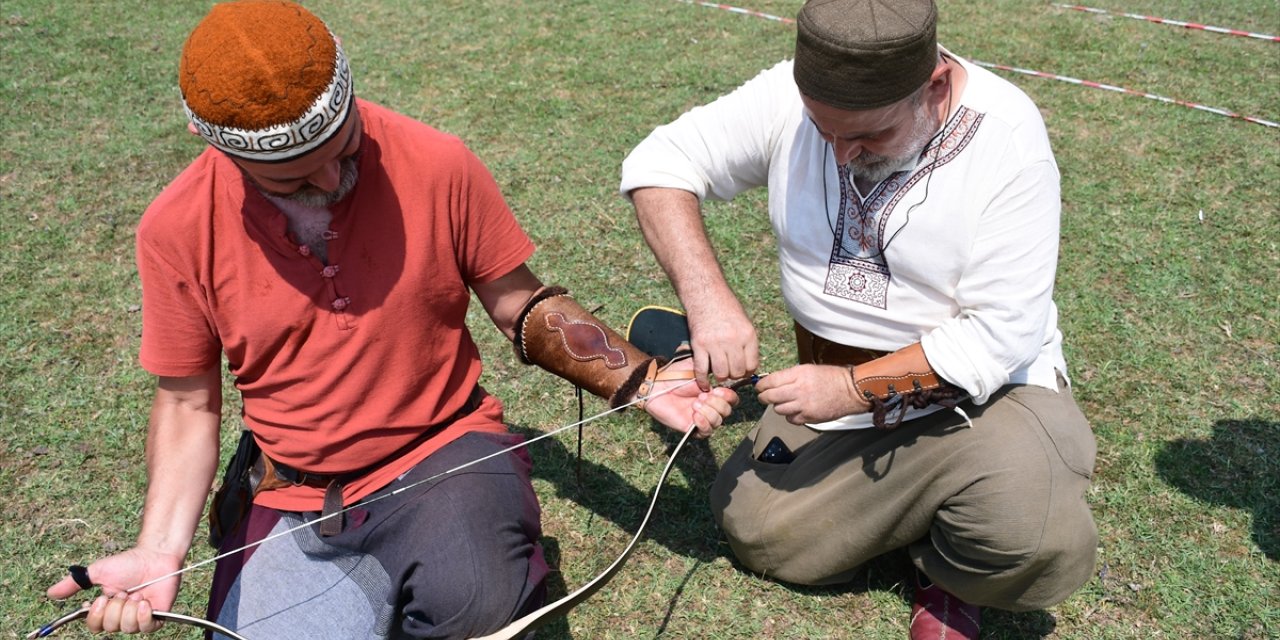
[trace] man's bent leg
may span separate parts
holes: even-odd
[[[787,423],[770,410],[724,465],[712,490],[712,508],[739,559],[749,568],[781,580],[806,584],[828,584],[847,580],[866,560],[908,544],[917,564],[940,585],[973,603],[1014,609],[1048,605],[1075,590],[1091,572],[1096,533],[1083,494],[1093,462],[1093,438],[1066,388],[1061,396],[1043,388],[1019,387],[1000,393],[984,406],[962,405],[975,424],[969,429],[958,414],[944,410],[889,431],[868,430],[820,432]],[[780,437],[796,454],[789,464],[770,464],[757,459],[770,439]],[[1056,419],[1056,428],[1043,427],[1039,415]]]
[[[383,526],[380,534],[391,546],[413,541],[418,557],[405,554],[394,559],[401,574],[401,598],[397,608],[401,611],[403,634],[395,637],[422,638],[464,638],[488,634],[541,606],[545,598],[545,580],[548,570],[538,540],[541,534],[539,503],[529,478],[531,464],[527,449],[521,449],[462,470],[423,491],[408,491],[405,512]],[[407,484],[492,454],[524,439],[516,435],[471,434],[430,457],[428,468],[414,470],[402,482]],[[435,459],[448,449],[448,455]]]
[[[219,564],[210,612],[229,627],[268,637],[363,638],[462,638],[491,632],[542,604],[547,569],[536,539],[540,536],[539,509],[529,479],[529,460],[523,450],[490,459],[442,479],[351,510],[343,533],[322,539],[312,526],[254,548],[247,559],[234,557]],[[441,449],[375,496],[401,488],[519,442],[518,436],[475,433],[463,437]],[[285,530],[317,515],[280,513],[256,507],[244,527],[250,539],[261,539],[266,533],[260,523],[277,516],[276,530]],[[223,546],[243,544],[241,531]]]
[[[724,463],[712,489],[712,508],[738,558],[748,567],[771,578],[803,584],[831,584],[847,581],[864,562],[888,551],[905,546],[927,534],[937,504],[943,499],[940,485],[921,475],[930,465],[925,462],[934,454],[926,452],[965,430],[960,417],[950,412],[939,412],[902,425],[896,430],[817,431],[789,423],[769,408],[755,429]],[[773,464],[758,459],[770,440],[779,437],[796,456],[789,464]]]
[[[209,602],[209,618],[247,637],[287,637],[377,639],[387,638],[394,612],[384,599],[391,586],[390,576],[367,554],[331,546],[311,526],[288,534],[284,533],[304,523],[303,514],[284,512],[254,505],[238,529],[223,541],[224,551],[279,535],[259,545],[218,561]],[[213,634],[213,640],[225,640],[221,635]]]
[[[1034,386],[1012,387],[1000,401],[988,403],[974,419],[975,428],[1005,433],[990,452],[983,472],[974,476],[974,484],[941,504],[929,536],[908,547],[914,563],[938,585],[972,603],[1010,610],[1031,610],[1052,606],[1067,598],[1091,577],[1095,565],[1097,531],[1085,496],[1092,473],[1097,448],[1091,429],[1075,403],[1070,388],[1061,383],[1060,393]]]

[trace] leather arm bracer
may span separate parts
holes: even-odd
[[[576,302],[563,287],[543,287],[531,297],[518,317],[515,327],[514,347],[521,363],[536,365],[608,401],[611,408],[623,405],[656,375],[659,362],[628,342]]]
[[[859,399],[869,405],[875,427],[883,429],[892,429],[899,425],[908,407],[923,408],[931,404],[938,404],[945,407],[955,407],[958,399],[964,396],[963,390],[941,379],[928,362],[920,342],[909,346],[861,365],[848,367],[855,391]],[[896,417],[891,424],[886,419],[892,409],[899,409]]]

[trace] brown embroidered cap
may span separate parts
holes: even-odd
[[[798,14],[794,76],[800,91],[808,97],[834,107],[851,110],[871,109],[892,104],[909,96],[926,83],[937,63],[936,22],[937,12],[934,0],[808,0]]]
[[[349,66],[341,46],[323,22],[298,4],[281,0],[240,0],[216,5],[188,37],[179,65],[179,84],[186,113],[202,137],[221,151],[248,160],[275,162],[291,160],[319,147],[343,127],[355,99]]]

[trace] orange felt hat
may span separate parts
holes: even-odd
[[[233,156],[256,161],[277,162],[295,159],[320,146],[342,128],[352,108],[354,94],[349,65],[340,44],[320,19],[296,3],[279,0],[245,0],[217,4],[188,37],[179,66],[179,83],[185,111],[201,136],[213,146]]]

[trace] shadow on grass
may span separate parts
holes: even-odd
[[[1280,422],[1260,419],[1220,420],[1214,424],[1213,435],[1209,440],[1183,439],[1168,442],[1155,457],[1156,467],[1162,479],[1191,497],[1214,504],[1249,510],[1253,515],[1253,539],[1265,556],[1272,561],[1280,560]]]
[[[530,445],[534,476],[552,483],[556,488],[557,494],[610,521],[625,531],[634,533],[652,496],[652,489],[636,489],[623,477],[604,465],[583,458],[579,464],[574,446],[555,439],[546,439]],[[695,568],[728,551],[716,549],[717,528],[706,505],[706,490],[715,474],[714,457],[705,441],[691,441],[677,461],[692,488],[664,486],[657,508],[644,533],[644,537],[664,546],[676,554],[696,559]],[[547,603],[558,599],[582,585],[567,585],[560,570],[561,554],[558,543],[554,538],[543,536],[542,544],[548,566]],[[573,638],[566,618],[558,617],[536,631],[537,640],[569,640]],[[510,425],[512,431],[531,438],[541,435],[539,431],[516,425]],[[669,455],[676,441],[668,441],[664,436],[665,455]],[[681,584],[673,601],[679,598],[691,571]]]
[[[902,617],[905,625],[909,619],[914,592],[913,579],[914,568],[905,550],[896,550],[873,559],[867,563],[847,582],[839,585],[821,586],[807,586],[778,582],[783,586],[798,593],[817,596],[833,596],[874,592],[894,593],[902,602]],[[1015,612],[984,608],[982,612],[982,639],[987,640],[1031,640],[1047,637],[1055,631],[1057,622],[1049,612],[1042,610],[1023,612]],[[860,618],[859,612],[841,612],[849,618],[850,628],[855,630]],[[734,564],[740,571],[751,572],[734,560]]]
[[[719,533],[708,506],[708,492],[719,467],[714,454],[705,440],[690,440],[675,465],[686,480],[687,486],[664,486],[654,515],[645,532],[645,538],[662,545],[674,553],[702,561],[709,561],[729,553],[727,548],[718,548]],[[534,461],[533,475],[554,485],[559,495],[576,503],[628,531],[634,531],[647,508],[652,495],[653,487],[634,487],[629,481],[607,466],[590,460],[588,454],[579,463],[572,440],[545,439],[529,446]],[[755,421],[764,412],[752,393],[746,392],[734,412],[725,422],[726,426]],[[660,455],[665,459],[679,442],[681,435],[655,422],[649,426],[661,438],[665,448]],[[540,431],[513,424],[511,430],[531,438],[541,435]]]
[[[550,570],[547,576],[546,583],[547,592],[546,601],[548,603],[561,597],[568,592],[560,568],[561,551],[557,539],[550,536],[543,536],[540,540],[546,562]],[[568,640],[573,637],[570,633],[568,619],[562,615],[550,620],[536,631],[535,637],[541,640]]]
[[[664,486],[653,517],[645,531],[644,537],[665,547],[672,552],[696,560],[671,598],[658,634],[662,635],[687,583],[698,569],[718,557],[732,557],[728,547],[722,543],[708,505],[708,491],[718,469],[714,454],[705,440],[691,440],[675,463],[687,481],[688,487]],[[637,488],[609,467],[583,458],[579,463],[575,446],[556,439],[546,439],[530,445],[534,476],[552,483],[560,496],[569,499],[633,534],[652,498],[652,488]],[[560,549],[555,538],[544,536],[542,542],[549,569],[547,602],[558,599],[570,591],[560,572]],[[740,392],[742,402],[725,422],[726,426],[756,421],[764,411],[751,391]],[[570,640],[572,636],[566,619],[559,618],[536,630],[538,640]],[[661,437],[665,449],[661,455],[668,457],[682,436],[653,421],[649,427]],[[510,423],[510,430],[532,439],[542,434],[538,430]]]

